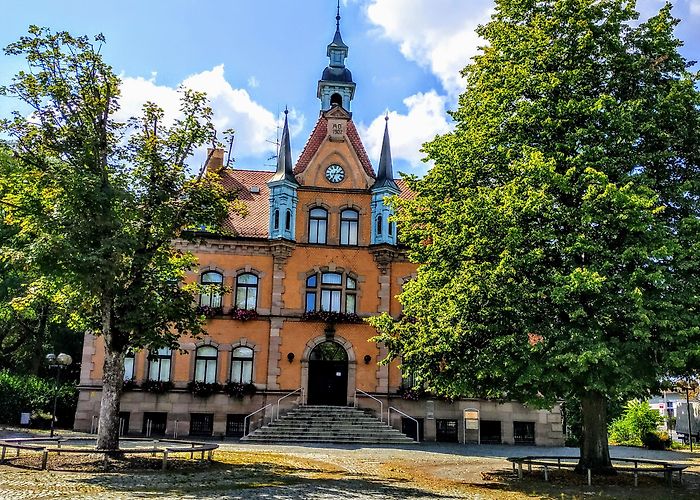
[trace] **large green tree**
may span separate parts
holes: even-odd
[[[423,179],[409,180],[416,199],[395,201],[399,229],[413,261],[420,263],[416,279],[407,284],[400,298],[404,315],[399,321],[384,315],[373,320],[391,354],[432,390],[449,395],[477,395],[499,399],[514,398],[545,408],[560,397],[580,401],[584,431],[579,467],[612,473],[607,441],[606,400],[649,393],[664,373],[683,372],[700,348],[699,277],[700,124],[698,79],[680,53],[669,5],[641,24],[633,2],[620,0],[497,0],[495,14],[477,32],[487,43],[463,72],[467,85],[455,112],[456,130],[427,143],[424,150],[435,165]]]
[[[7,55],[26,57],[29,69],[18,73],[2,93],[28,104],[30,113],[16,113],[2,124],[18,166],[3,179],[0,197],[7,222],[16,225],[19,240],[24,239],[25,259],[47,276],[56,276],[79,292],[81,309],[97,334],[104,338],[105,354],[98,448],[110,450],[118,448],[119,398],[123,380],[123,361],[128,348],[176,346],[179,335],[202,333],[202,319],[194,309],[191,287],[182,286],[183,278],[196,262],[193,256],[176,251],[172,242],[190,227],[205,225],[216,227],[227,215],[231,201],[214,174],[189,175],[186,162],[195,148],[214,139],[211,111],[203,94],[186,90],[182,92],[180,116],[171,123],[166,122],[162,109],[151,103],[146,104],[141,115],[124,124],[113,119],[118,108],[119,80],[99,54],[104,38],[74,37],[64,31],[54,33],[45,28],[31,27],[28,35],[4,49]]]

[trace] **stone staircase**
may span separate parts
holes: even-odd
[[[288,443],[324,443],[347,444],[412,444],[414,440],[382,422],[377,418],[362,410],[350,407],[334,406],[301,406],[288,412],[279,419],[252,432],[241,439],[242,441],[264,443],[279,442]]]

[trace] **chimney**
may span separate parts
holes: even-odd
[[[224,150],[219,148],[214,149],[209,147],[207,150],[207,156],[206,171],[214,173],[219,173],[223,169],[224,163]]]

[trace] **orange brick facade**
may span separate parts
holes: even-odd
[[[200,339],[180,338],[180,351],[172,351],[167,378],[174,386],[161,395],[140,389],[123,392],[121,407],[125,432],[184,436],[191,433],[203,434],[240,436],[242,418],[298,388],[300,392],[284,401],[289,404],[309,402],[310,395],[323,402],[326,395],[336,404],[351,405],[359,394],[359,405],[374,409],[373,402],[357,391],[364,391],[382,400],[385,408],[393,406],[422,421],[425,440],[445,439],[445,422],[456,432],[447,439],[466,439],[462,417],[465,409],[478,409],[483,421],[500,422],[499,441],[506,443],[518,441],[518,421],[527,423],[536,444],[559,444],[562,440],[560,411],[533,411],[515,402],[503,403],[475,400],[447,402],[428,397],[413,401],[401,398],[402,375],[397,362],[378,364],[386,355],[385,348],[371,340],[377,331],[365,323],[328,322],[309,318],[308,277],[341,276],[344,283],[337,285],[339,302],[352,294],[354,302],[333,305],[341,312],[353,312],[363,318],[387,311],[396,318],[402,311],[396,298],[405,282],[415,275],[416,265],[408,262],[400,245],[372,244],[372,224],[378,224],[372,205],[373,187],[377,178],[349,113],[338,104],[323,112],[293,170],[278,163],[278,173],[223,168],[221,153],[213,155],[208,168],[220,173],[224,185],[236,191],[249,210],[245,218],[233,213],[227,223],[228,235],[207,236],[198,244],[176,241],[177,247],[196,254],[201,269],[187,280],[200,280],[204,273],[212,272],[222,277],[224,288],[231,291],[222,296],[223,314],[208,320],[207,335]],[[252,351],[251,375],[244,380],[255,385],[255,394],[237,398],[221,392],[200,398],[187,391],[188,383],[196,378],[196,349],[204,345],[216,348],[216,383],[224,385],[233,378],[233,351],[242,346]],[[85,339],[76,429],[94,430],[99,409],[103,354],[102,339],[88,335]],[[278,178],[296,196],[293,238],[272,238],[274,218],[270,216],[272,191]],[[243,321],[230,318],[228,313],[236,304],[238,277],[245,274],[258,279],[254,306],[258,318]],[[331,342],[345,358],[336,361],[337,371],[323,372],[325,377],[339,376],[327,386],[319,378],[318,347]],[[310,243],[310,212],[319,207],[327,212],[325,243]],[[357,215],[357,244],[341,244],[341,212],[350,209]],[[136,352],[133,363],[133,380],[139,385],[149,378],[148,352]],[[330,182],[328,169],[332,164],[342,168],[342,181]],[[324,285],[316,283],[316,309],[323,309]],[[395,182],[399,196],[411,196],[401,181]],[[278,224],[286,224],[284,211]],[[345,311],[354,303],[354,311]],[[393,424],[401,428],[400,419]]]

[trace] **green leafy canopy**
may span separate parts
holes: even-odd
[[[416,199],[393,199],[399,229],[413,261],[420,264],[416,278],[406,285],[399,298],[404,312],[399,321],[385,315],[372,319],[392,357],[400,357],[404,369],[436,393],[520,399],[545,408],[559,398],[595,393],[610,398],[648,394],[664,374],[685,372],[700,360],[699,270],[700,124],[698,76],[679,53],[670,4],[646,21],[639,24],[633,2],[617,0],[499,0],[492,20],[477,30],[487,44],[463,72],[468,84],[454,113],[455,131],[436,138],[423,148],[435,165],[423,179],[408,179]]]

